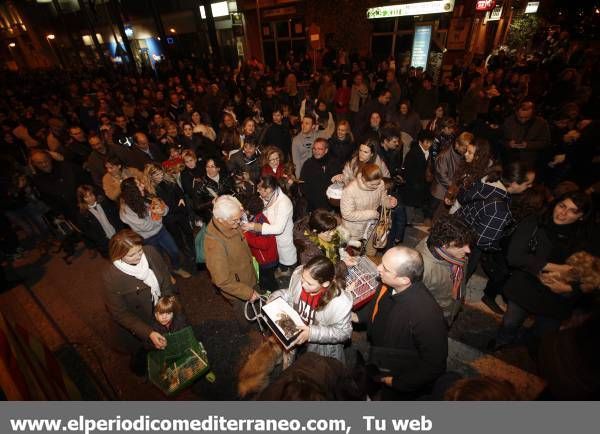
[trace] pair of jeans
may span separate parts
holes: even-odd
[[[501,326],[498,332],[496,340],[497,345],[504,345],[513,343],[517,339],[520,329],[530,313],[514,301],[509,299],[506,312],[503,317]],[[561,321],[555,318],[544,316],[536,313],[533,326],[528,333],[529,337],[538,339],[548,333],[559,330]]]
[[[145,239],[144,243],[158,248],[166,253],[169,257],[171,264],[172,268],[176,270],[180,268],[181,265],[180,260],[180,252],[173,238],[164,226],[163,226],[158,233],[146,239]]]

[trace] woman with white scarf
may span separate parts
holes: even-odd
[[[175,291],[168,268],[161,256],[153,246],[143,245],[143,238],[130,229],[125,229],[115,234],[109,242],[109,256],[111,263],[103,274],[105,301],[108,311],[119,329],[114,334],[116,346],[134,355],[131,366],[134,372],[142,374],[146,349],[164,349],[167,343],[165,337],[152,328],[154,307],[162,296],[172,295]]]

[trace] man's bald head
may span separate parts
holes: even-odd
[[[423,272],[423,260],[420,253],[413,249],[401,246],[389,249],[384,255],[380,266],[378,267],[382,281],[386,284],[396,288],[414,283],[422,280]]]
[[[52,158],[48,152],[41,150],[34,150],[31,155],[30,158],[31,163],[35,169],[46,173],[50,173],[53,167],[52,164]]]

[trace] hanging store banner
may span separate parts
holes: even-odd
[[[478,0],[476,3],[476,11],[490,11],[494,9],[496,5],[496,1],[494,0]]]
[[[499,21],[501,18],[503,9],[503,5],[496,5],[496,7],[491,11],[487,12],[484,21],[485,24],[489,21]]]
[[[415,31],[414,35],[411,59],[411,66],[416,68],[421,67],[425,70],[427,66],[432,32],[432,25],[425,25],[423,26],[415,26]]]
[[[440,1],[434,1],[393,5],[377,7],[367,9],[367,19],[393,18],[393,17],[422,15],[451,12],[454,8],[455,0],[444,0]]]

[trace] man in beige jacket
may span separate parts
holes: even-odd
[[[466,294],[466,268],[470,251],[470,244],[473,238],[473,233],[461,218],[454,216],[444,216],[437,220],[432,228],[429,236],[421,241],[415,248],[423,257],[424,267],[423,282],[441,308],[448,326],[451,326],[460,310]]]
[[[213,217],[208,226],[204,245],[205,251],[206,265],[211,277],[213,284],[219,288],[222,294],[230,303],[242,331],[248,331],[249,324],[244,315],[244,304],[247,300],[252,302],[258,299],[259,295],[256,291],[257,279],[253,265],[251,252],[244,236],[240,229],[240,222],[244,212],[241,204],[234,196],[224,195],[217,198],[213,207]]]

